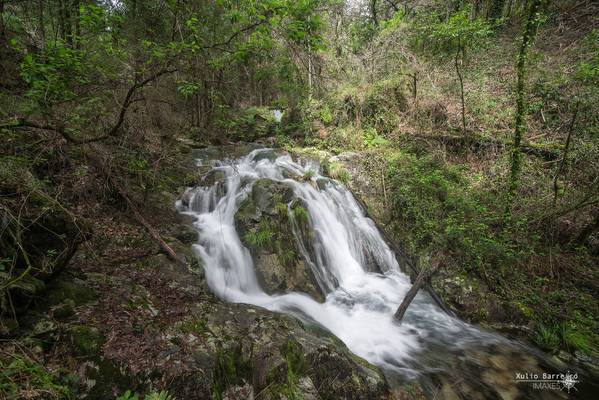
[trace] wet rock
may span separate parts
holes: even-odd
[[[286,184],[265,179],[261,179],[254,183],[252,192],[240,207],[235,217],[237,230],[244,244],[250,251],[254,260],[255,271],[264,290],[270,294],[283,293],[289,291],[296,291],[306,293],[318,301],[324,301],[324,295],[321,291],[310,267],[302,257],[294,236],[290,211],[300,224],[305,224],[308,217],[307,212],[294,197],[292,189]]]
[[[190,223],[186,224],[179,225],[174,233],[174,237],[180,241],[185,244],[191,244],[197,242],[198,238],[198,233],[195,227]]]
[[[271,162],[274,162],[278,156],[278,154],[273,150],[265,150],[267,151],[262,151],[257,154],[256,155],[253,159],[256,163],[262,160],[267,160]]]
[[[519,394],[519,391],[513,379],[513,371],[504,371],[504,372],[491,369],[487,369],[481,375],[481,379],[485,384],[494,389],[501,399],[506,400],[510,400],[518,398]]]
[[[268,179],[260,179],[254,183],[251,194],[253,202],[261,212],[272,216],[278,213],[277,205],[283,204],[283,205],[291,201],[294,197],[292,189],[287,185],[285,183],[273,181]]]
[[[199,186],[210,187],[217,183],[222,184],[226,182],[227,176],[225,171],[217,169],[212,169],[199,181]]]
[[[322,302],[324,299],[318,288],[313,281],[314,279],[310,275],[309,268],[302,259],[293,260],[292,264],[288,266],[283,265],[280,260],[278,255],[274,253],[260,253],[255,258],[255,264],[256,272],[261,283],[266,292],[270,294],[280,293],[288,291],[297,291],[309,294],[315,299]]]
[[[446,400],[459,400],[460,398],[459,396],[454,389],[452,385],[447,382],[444,382],[441,387],[441,392],[440,390],[443,399]]]
[[[386,398],[389,389],[385,380],[378,369],[348,351],[346,347],[331,335],[323,331],[319,333],[310,330],[293,318],[272,313],[256,307],[244,305],[217,305],[211,310],[204,309],[205,323],[205,335],[229,339],[221,342],[214,352],[216,370],[213,373],[213,392],[231,393],[231,386],[235,392],[251,383],[255,393],[263,392],[264,398],[281,399],[282,395],[288,398],[325,398],[370,399]]]

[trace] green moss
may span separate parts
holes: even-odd
[[[307,222],[309,219],[309,214],[307,210],[303,207],[299,205],[296,205],[293,209],[293,215],[296,220],[301,223]]]
[[[280,349],[281,353],[285,359],[287,366],[287,370],[295,376],[303,375],[307,372],[308,368],[308,364],[303,353],[303,350],[300,344],[294,339],[290,338],[282,345]]]
[[[94,300],[98,297],[94,290],[88,287],[82,282],[70,276],[66,275],[64,276],[60,276],[51,283],[48,287],[48,298],[50,304],[58,304],[63,302],[67,299],[71,299],[75,305],[80,305]]]
[[[59,319],[66,319],[74,315],[74,308],[75,304],[73,300],[71,299],[66,299],[64,303],[62,303],[54,308],[53,310],[53,314],[54,318]]]
[[[223,399],[222,395],[226,388],[233,385],[241,385],[245,382],[250,381],[252,371],[251,362],[243,357],[240,346],[232,349],[228,349],[221,347],[216,354],[212,388],[213,398],[219,400]]]
[[[105,341],[103,335],[95,328],[83,325],[77,325],[70,328],[71,339],[74,347],[75,352],[79,355],[89,357],[94,357],[98,356]]]
[[[202,335],[208,331],[207,326],[207,321],[200,319],[194,318],[184,322],[179,328],[182,333],[193,333],[197,334]]]
[[[302,391],[298,386],[299,378],[308,372],[309,366],[301,346],[295,339],[291,338],[281,345],[280,350],[281,354],[285,361],[285,370],[284,375],[281,375],[281,371],[277,368],[270,373],[269,381],[278,383],[271,384],[269,392],[274,395],[282,395],[291,400],[299,400],[304,398]]]

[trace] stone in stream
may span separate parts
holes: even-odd
[[[241,239],[252,254],[256,274],[264,290],[269,294],[282,293],[289,291],[296,291],[306,293],[318,301],[324,301],[324,294],[321,290],[310,268],[302,258],[293,234],[288,208],[288,203],[294,205],[291,212],[299,218],[304,218],[307,212],[295,198],[292,189],[287,184],[266,179],[256,181],[249,196],[241,205],[235,217],[236,227]]]

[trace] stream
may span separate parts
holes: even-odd
[[[516,341],[467,323],[445,312],[426,291],[421,290],[409,308],[401,324],[394,322],[393,314],[411,286],[409,276],[404,273],[394,253],[348,189],[341,183],[321,175],[318,163],[310,160],[297,161],[287,154],[279,154],[270,149],[255,149],[245,155],[222,160],[197,159],[198,167],[222,171],[226,177],[225,182],[215,182],[213,186],[188,188],[188,206],[179,201],[177,205],[180,211],[194,216],[199,238],[194,250],[202,260],[208,285],[217,296],[229,302],[248,303],[277,312],[291,314],[307,322],[320,325],[344,342],[351,351],[381,368],[391,386],[416,380],[430,398],[507,399],[599,398],[599,386],[581,371],[557,364],[541,352]],[[314,234],[307,238],[294,228],[295,244],[326,296],[324,303],[317,302],[307,294],[296,292],[274,295],[267,294],[260,285],[249,250],[243,245],[235,227],[235,214],[241,203],[251,191],[253,183],[264,178],[286,183],[308,210],[310,227]],[[543,378],[542,373],[562,374],[567,372],[576,373],[569,381],[559,377],[541,388],[532,382],[519,382],[516,375],[529,373],[527,379]],[[365,266],[375,263],[377,272]]]

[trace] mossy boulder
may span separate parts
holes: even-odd
[[[46,294],[47,304],[52,305],[58,305],[67,302],[72,302],[73,307],[87,303],[96,299],[98,294],[83,280],[69,273],[65,272],[59,275],[47,286]]]
[[[72,346],[72,350],[75,356],[85,361],[78,372],[81,378],[80,385],[80,391],[85,393],[85,399],[101,399],[114,398],[116,394],[121,393],[130,388],[134,380],[127,372],[127,368],[122,368],[114,361],[104,356],[102,349],[106,341],[105,336],[95,327],[84,325],[73,325],[68,330],[68,334]]]
[[[250,141],[255,141],[259,139],[274,135],[277,129],[280,125],[276,120],[272,110],[265,107],[250,107],[240,111],[235,118],[231,119],[227,127],[227,133],[231,139]]]
[[[236,215],[236,226],[243,243],[251,252],[254,262],[255,271],[265,291],[270,294],[281,293],[289,291],[296,291],[306,293],[318,301],[324,301],[324,295],[310,267],[302,257],[294,236],[292,218],[303,219],[307,215],[307,211],[299,205],[299,200],[295,198],[292,188],[283,182],[278,182],[267,179],[260,179],[255,183],[249,196],[241,205]]]
[[[102,345],[106,340],[97,328],[81,325],[75,325],[70,327],[69,333],[72,341],[73,349],[77,355],[92,358],[98,357],[100,354]]]
[[[349,352],[343,343],[322,328],[315,330],[292,317],[274,313],[257,307],[240,304],[212,303],[203,305],[201,311],[180,327],[182,341],[192,342],[197,354],[197,368],[203,368],[204,375],[187,376],[188,381],[179,379],[175,385],[170,386],[170,392],[178,398],[211,398],[220,399],[234,398],[235,394],[245,393],[243,398],[249,398],[261,393],[260,397],[267,399],[304,399],[317,398],[378,399],[389,398],[389,388],[384,377],[376,367]],[[198,388],[210,381],[209,389],[205,387],[193,394],[188,391],[189,387]]]

